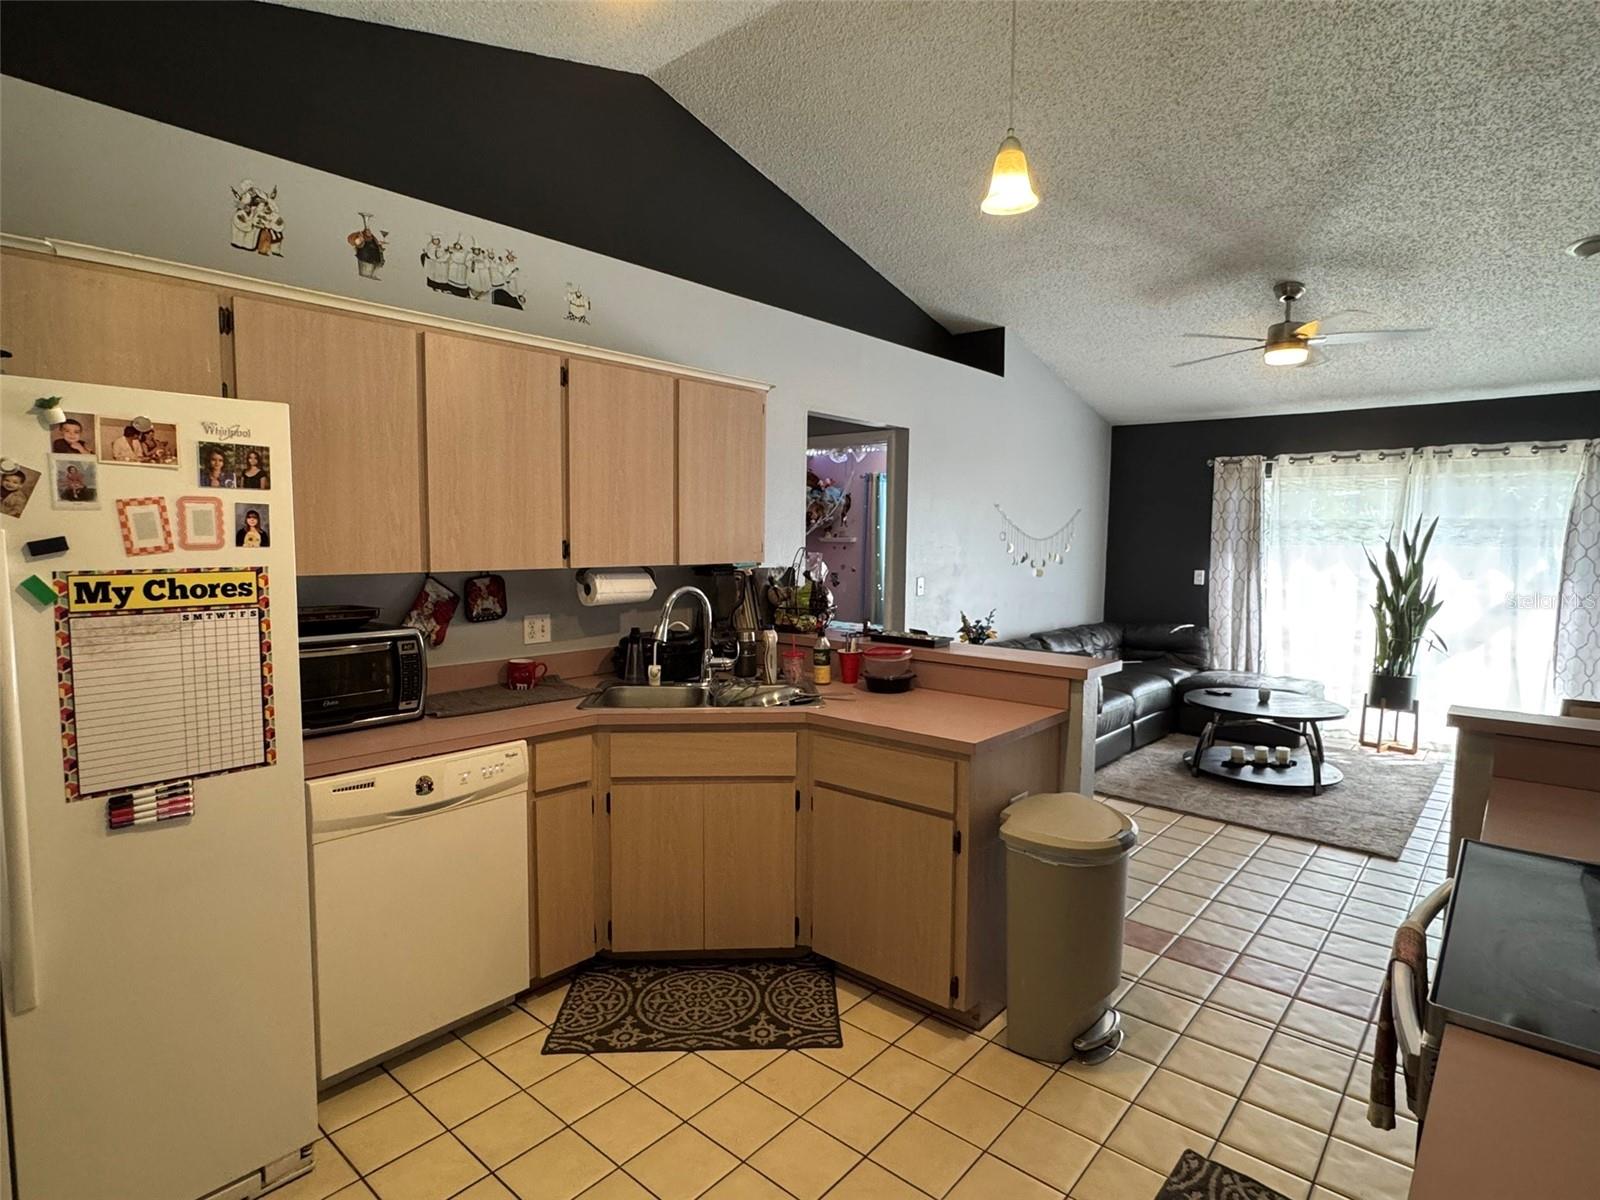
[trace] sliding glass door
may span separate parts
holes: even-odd
[[[1383,542],[1421,517],[1424,527],[1437,516],[1440,523],[1427,560],[1426,575],[1437,579],[1443,607],[1433,628],[1449,649],[1423,651],[1418,660],[1423,739],[1444,737],[1446,708],[1454,704],[1536,710],[1552,708],[1551,663],[1563,533],[1579,466],[1578,455],[1528,447],[1450,447],[1286,458],[1272,464],[1263,523],[1265,667],[1269,672],[1321,680],[1329,697],[1349,706],[1354,726],[1372,665],[1375,585],[1363,551],[1381,559]]]

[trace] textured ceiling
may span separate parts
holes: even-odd
[[[1007,5],[983,0],[762,4],[318,3],[310,7],[651,73],[672,95],[934,316],[954,329],[1008,325],[1089,403],[1119,423],[1322,409],[1600,386],[1600,258],[1583,263],[1561,248],[1600,229],[1600,3],[1547,0],[1350,3],[1022,2],[1019,13],[1017,125],[1044,201],[1033,213],[1011,218],[982,217],[976,208],[1006,119]],[[1404,342],[1340,347],[1315,368],[1268,369],[1252,353],[1175,371],[1169,364],[1228,346],[1179,338],[1185,330],[1258,336],[1280,313],[1269,287],[1285,276],[1309,287],[1298,316],[1361,308],[1345,327],[1433,325],[1434,333]]]
[[[289,6],[628,71],[647,74],[698,45],[759,14],[777,0],[273,0]]]

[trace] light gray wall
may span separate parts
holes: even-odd
[[[766,546],[769,562],[787,562],[801,542],[807,414],[812,411],[911,430],[905,614],[911,626],[953,633],[959,613],[997,609],[1001,632],[1014,633],[1101,617],[1111,429],[1014,337],[1007,337],[1007,376],[1000,378],[778,309],[6,77],[0,80],[0,229],[13,234],[61,238],[663,359],[772,383],[767,426]],[[530,301],[521,313],[427,290],[417,257],[433,231],[517,252]],[[559,641],[598,639],[634,623],[637,616],[608,609],[577,612],[570,572],[529,572],[517,580],[512,612],[553,612]],[[246,177],[277,192],[287,231],[283,258],[264,258],[230,247],[231,187]],[[1049,532],[1081,506],[1077,544],[1065,564],[1040,579],[1005,560],[994,503],[1032,532]],[[520,629],[510,621],[452,633],[437,662],[521,653]],[[377,281],[359,279],[346,235],[360,226],[359,210],[376,213],[372,225],[390,231],[388,262]],[[306,595],[378,600],[415,592],[415,576],[316,583]],[[564,187],[610,187],[602,156],[583,170],[552,163]],[[566,282],[582,287],[594,305],[588,326],[564,319]],[[516,154],[515,121],[502,130],[464,130],[494,153]],[[918,575],[928,581],[925,596],[914,595]]]

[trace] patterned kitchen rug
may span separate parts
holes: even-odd
[[[749,1049],[792,1050],[843,1046],[832,965],[814,954],[798,959],[671,962],[603,962],[582,970],[573,979],[543,1048],[545,1054]]]
[[[1235,1169],[1209,1159],[1192,1150],[1185,1150],[1154,1200],[1288,1200],[1282,1194]]]

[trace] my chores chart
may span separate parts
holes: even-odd
[[[270,613],[267,571],[258,567],[200,568],[142,571],[62,572],[55,575],[57,665],[67,797],[75,799],[267,765],[275,760]]]

